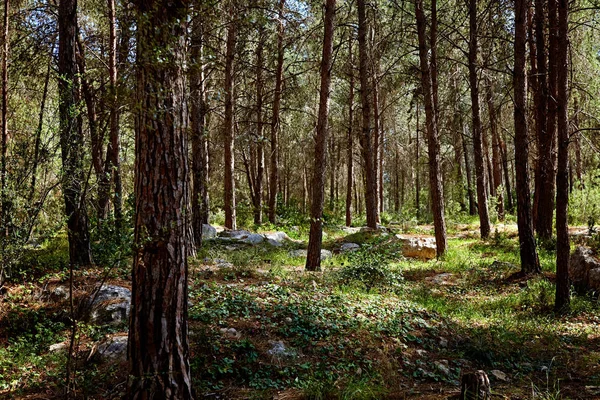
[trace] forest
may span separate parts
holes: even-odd
[[[600,399],[600,2],[593,0],[2,0],[0,133],[0,399],[462,399]]]

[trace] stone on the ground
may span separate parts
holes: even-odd
[[[215,265],[219,268],[232,268],[233,266],[234,265],[226,260],[222,259],[219,259],[219,258],[214,260]]]
[[[454,274],[450,273],[441,273],[441,274],[434,275],[436,276],[426,278],[426,280],[435,284],[440,285],[447,285],[451,284],[448,280],[454,276]]]
[[[443,348],[447,348],[448,346],[448,340],[446,338],[442,337],[440,337],[439,344],[439,346]]]
[[[56,301],[65,300],[69,299],[69,290],[67,287],[63,286],[56,286],[50,293],[51,300],[52,299]]]
[[[451,374],[451,370],[450,369],[448,360],[438,360],[440,361],[435,361],[434,364],[436,366],[437,370],[447,376]]]
[[[394,237],[399,240],[402,245],[402,253],[404,257],[411,258],[416,258],[424,260],[434,259],[436,256],[436,247],[435,238],[430,238],[412,237],[398,234]]]
[[[572,284],[578,291],[600,291],[600,262],[593,254],[591,249],[579,245],[570,257],[569,264],[569,273]]]
[[[483,370],[479,370],[472,373],[467,373],[462,376],[460,400],[491,400],[491,390],[489,380],[486,374]]]
[[[125,362],[127,357],[127,349],[128,335],[118,335],[109,338],[96,345],[95,348],[90,355],[90,358],[93,358],[101,362]]]
[[[361,228],[357,227],[342,227],[341,230],[348,235],[353,234],[360,232]]]
[[[278,232],[268,233],[264,235],[265,238],[269,244],[276,247],[280,247],[284,245],[285,242],[290,240],[289,236],[284,232]]]
[[[306,258],[307,256],[307,250],[303,249],[299,249],[297,250],[292,250],[288,253],[290,257],[301,258]],[[332,256],[332,252],[328,250],[324,249],[321,249],[321,260],[325,260],[331,258]]]
[[[266,352],[275,359],[293,358],[298,354],[295,350],[287,348],[287,346],[281,341],[275,341],[270,342],[271,348]]]
[[[343,243],[340,248],[340,252],[342,253],[351,252],[358,250],[360,247],[360,245],[356,243]]]
[[[59,352],[66,351],[68,346],[68,343],[66,342],[59,342],[61,343],[56,343],[49,346],[49,352],[53,353],[55,352]]]
[[[97,294],[93,293],[89,299],[90,311],[90,317],[93,322],[107,324],[116,324],[128,321],[131,303],[131,291],[127,288],[115,285],[103,285],[100,289]]]
[[[241,333],[239,332],[234,328],[221,328],[220,331],[222,334],[230,338],[234,339],[238,339],[241,337]]]
[[[499,370],[493,370],[489,372],[492,374],[490,375],[492,375],[497,379],[504,382],[508,382],[510,380],[507,375],[507,374]]]
[[[204,240],[213,239],[217,237],[217,232],[216,228],[211,225],[207,224],[203,224],[202,227],[202,240]]]

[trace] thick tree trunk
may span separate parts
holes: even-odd
[[[333,46],[335,6],[336,0],[326,0],[325,5],[323,48],[320,71],[321,78],[317,127],[315,137],[315,165],[313,176],[310,231],[306,264],[306,271],[318,271],[321,267],[322,220],[324,196],[326,156],[327,157],[326,147],[328,132],[328,121],[331,80],[331,72],[333,61]]]
[[[225,103],[223,133],[224,153],[224,197],[225,227],[229,229],[237,229],[236,212],[235,187],[234,170],[235,166],[234,153],[235,132],[234,115],[234,66],[237,28],[235,18],[234,6],[231,4],[229,24],[227,28],[226,50],[225,73]]]
[[[432,92],[432,84],[430,72],[430,66],[427,58],[428,52],[425,29],[426,24],[422,0],[415,0],[415,11],[417,23],[417,29],[419,44],[419,50],[421,74],[421,81],[423,90],[426,116],[427,133],[428,137],[429,169],[430,195],[432,203],[432,208],[436,241],[437,255],[439,257],[445,253],[447,245],[446,228],[444,216],[443,190],[442,186],[441,173],[440,145],[434,105],[434,96]],[[431,64],[435,64],[434,60]]]
[[[193,399],[189,360],[187,315],[188,303],[188,270],[187,266],[189,221],[187,216],[189,189],[187,155],[188,150],[184,122],[184,91],[183,68],[184,62],[186,7],[181,3],[174,4],[168,1],[161,1],[150,6],[144,0],[138,0],[137,7],[137,97],[135,191],[135,225],[132,297],[128,352],[130,362],[129,399]],[[155,29],[159,26],[166,29]]]
[[[279,159],[279,146],[280,110],[282,94],[283,78],[284,56],[284,48],[283,44],[284,34],[284,14],[285,0],[279,0],[278,13],[277,65],[275,80],[275,85],[271,126],[270,161],[269,203],[268,205],[269,221],[274,224],[276,221],[276,212],[279,177],[278,163]]]
[[[372,142],[371,113],[370,100],[371,102],[371,88],[369,84],[369,65],[367,43],[367,21],[365,0],[358,0],[357,4],[358,12],[358,34],[359,56],[360,92],[362,108],[362,128],[360,138],[361,152],[364,165],[365,191],[365,201],[367,226],[373,229],[377,228],[378,213],[377,180]]]
[[[63,169],[62,174],[62,184],[67,220],[70,260],[71,265],[88,265],[92,263],[89,230],[89,224],[82,189],[84,182],[83,159],[83,136],[79,125],[80,119],[72,116],[77,113],[78,92],[77,81],[76,47],[77,43],[76,37],[77,25],[77,0],[61,0],[59,4],[59,77],[58,81],[59,95],[60,137]]]
[[[526,81],[526,26],[527,0],[515,0],[515,39],[514,54],[515,58],[513,87],[514,87],[515,149],[516,180],[519,240],[521,264],[521,270],[523,274],[537,273],[541,272],[533,231],[532,221],[529,170],[529,143],[527,122]]]
[[[353,146],[354,105],[354,86],[355,84],[353,66],[353,56],[352,52],[353,46],[353,40],[349,40],[348,66],[349,82],[349,93],[348,100],[349,104],[348,111],[347,149],[347,175],[346,198],[346,206],[345,208],[346,216],[345,220],[346,226],[350,227],[352,222],[352,200],[353,178]]]
[[[488,238],[490,233],[490,224],[486,188],[487,182],[484,164],[482,141],[482,133],[480,113],[479,94],[479,85],[477,73],[477,55],[478,51],[477,34],[477,0],[470,0],[469,7],[470,32],[468,64],[470,87],[472,119],[472,127],[474,156],[476,179],[478,212],[480,224],[480,234],[482,239]]]
[[[568,230],[568,200],[569,195],[568,178],[569,137],[568,114],[568,10],[569,4],[568,0],[558,0],[558,51],[556,55],[557,67],[557,99],[558,113],[557,117],[558,139],[558,160],[556,212],[557,238],[557,266],[555,307],[557,311],[564,311],[569,308],[570,298],[569,264],[570,244]],[[551,31],[557,28],[550,27]]]

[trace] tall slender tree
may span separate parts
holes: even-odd
[[[431,77],[430,61],[428,59],[428,52],[426,32],[426,22],[422,0],[415,0],[415,12],[417,24],[417,30],[419,45],[419,54],[421,74],[421,83],[424,98],[428,143],[430,196],[431,196],[435,235],[436,239],[436,250],[438,258],[445,253],[447,246],[447,241],[445,220],[444,213],[443,190],[441,178],[441,167],[440,144],[435,112],[435,99]]]
[[[346,206],[345,210],[346,214],[345,222],[347,227],[351,226],[352,220],[352,196],[354,167],[353,163],[354,131],[353,127],[354,123],[354,98],[355,82],[353,66],[353,33],[348,43],[348,61],[349,91],[348,100],[349,104],[348,109],[347,147],[347,155],[346,159],[347,167]]]
[[[129,399],[193,399],[189,361],[187,313],[188,307],[188,268],[187,263],[189,232],[188,210],[189,190],[187,155],[188,151],[186,131],[184,127],[184,82],[183,75],[187,2],[153,1],[140,0],[135,3],[137,10],[137,101],[136,114],[135,223],[131,317],[130,321],[128,353],[130,364]]]
[[[83,136],[78,115],[79,90],[78,85],[76,55],[77,39],[77,0],[60,0],[59,5],[59,16],[58,20],[59,36],[59,47],[58,80],[59,98],[60,136],[62,160],[62,185],[67,221],[70,261],[72,265],[88,265],[92,263],[89,230],[89,224],[86,209],[85,194],[83,190],[84,182],[83,157]]]
[[[330,91],[331,85],[331,74],[333,58],[334,21],[336,0],[325,0],[324,28],[323,45],[320,69],[320,85],[318,118],[315,136],[315,162],[313,173],[310,231],[306,264],[306,271],[320,271],[321,255],[324,193],[326,176],[328,124]]]
[[[528,136],[526,90],[527,90],[526,73],[526,19],[528,0],[515,0],[515,31],[514,54],[514,72],[513,81],[514,93],[515,157],[518,225],[521,265],[521,270],[523,274],[537,273],[541,272],[533,231],[531,205],[529,169],[529,140]]]
[[[227,28],[224,89],[225,93],[225,105],[223,129],[224,159],[224,197],[225,227],[229,229],[236,229],[237,225],[236,216],[235,183],[234,175],[235,159],[234,147],[235,139],[234,106],[234,76],[235,50],[237,38],[237,25],[234,2],[232,1],[228,6],[229,19]]]

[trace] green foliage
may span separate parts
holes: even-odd
[[[348,256],[348,265],[341,268],[337,273],[340,282],[347,285],[353,283],[358,283],[363,285],[368,292],[373,288],[398,288],[403,279],[400,272],[390,268],[390,263],[394,253],[387,252],[385,247],[379,247],[366,245],[357,251],[351,252]]]

